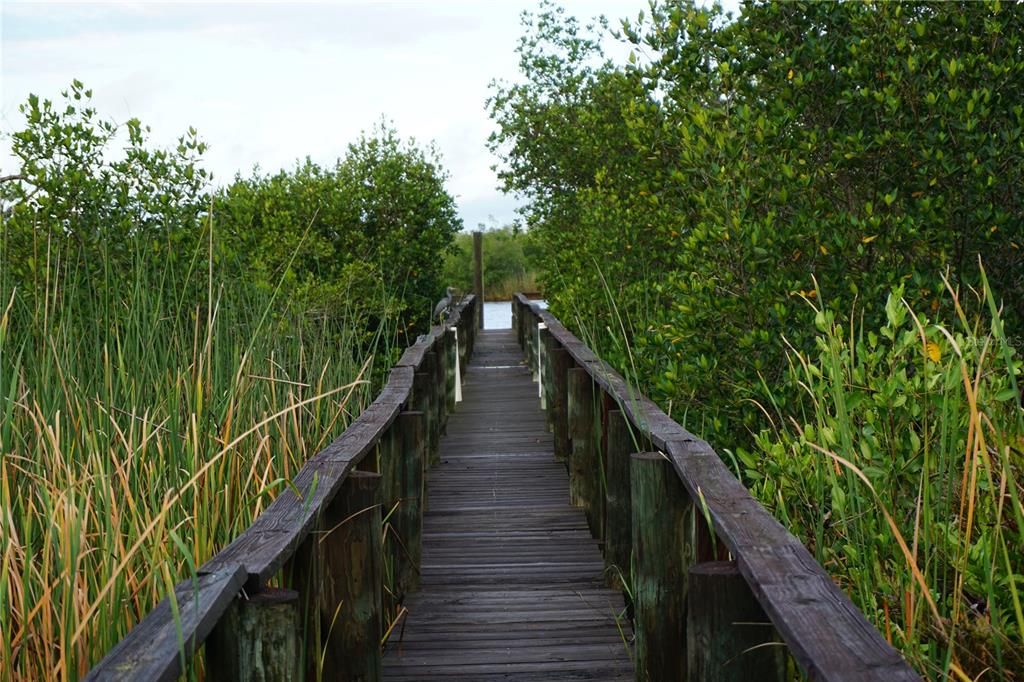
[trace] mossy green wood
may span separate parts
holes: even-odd
[[[585,510],[589,519],[593,506],[595,475],[592,465],[593,457],[593,412],[592,408],[593,394],[593,381],[585,369],[574,367],[568,371],[569,432],[571,442],[571,452],[569,458],[570,500],[572,504]]]
[[[786,668],[785,647],[733,561],[714,561],[695,564],[690,568],[688,577],[686,643],[688,681],[697,682],[713,679],[723,682],[746,682],[750,680],[784,680]]]
[[[422,555],[422,533],[424,485],[424,413],[417,411],[400,412],[397,423],[401,434],[402,476],[401,499],[397,513],[400,545],[398,584],[402,593],[407,594],[418,589],[420,581],[420,570]]]
[[[606,504],[604,544],[607,581],[610,587],[623,588],[630,571],[630,559],[632,548],[632,517],[630,479],[630,455],[636,449],[627,419],[621,410],[614,409],[607,412],[607,433],[605,450],[606,494]]]
[[[636,677],[637,681],[684,680],[686,670],[685,607],[688,568],[694,563],[694,506],[667,457],[658,451],[632,454],[630,471],[632,506],[632,538],[634,561],[634,623],[636,634]]]
[[[231,682],[263,682],[269,680],[288,682],[301,680],[300,638],[301,634],[299,594],[294,589],[270,589],[248,597],[241,595],[235,599],[213,630],[205,645],[206,669],[209,680]]]

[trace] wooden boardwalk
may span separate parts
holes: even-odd
[[[569,504],[568,479],[564,466],[553,458],[553,444],[534,384],[511,329],[480,332],[463,389],[463,399],[450,419],[440,446],[441,464],[430,470],[423,533],[422,588],[406,600],[409,616],[402,632],[393,634],[384,656],[385,680],[632,680],[633,669],[624,639],[631,633],[621,593],[605,588],[602,556],[588,529],[583,512]]]

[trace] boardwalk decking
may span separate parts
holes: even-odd
[[[385,680],[632,680],[633,668],[615,617],[629,635],[621,594],[604,587],[602,558],[581,511],[569,505],[567,473],[553,457],[553,443],[540,402],[512,330],[492,330],[480,332],[464,386],[464,399],[451,417],[441,445],[441,464],[430,470],[423,533],[422,588],[405,602],[410,612],[403,633],[393,635],[384,657]]]

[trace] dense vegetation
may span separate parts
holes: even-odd
[[[383,129],[356,142],[331,170],[307,162],[273,176],[240,177],[224,190],[213,190],[200,161],[206,147],[191,130],[170,150],[152,148],[138,120],[117,126],[97,114],[84,87],[76,81],[58,104],[32,96],[22,108],[26,124],[11,140],[21,167],[0,185],[0,539],[0,679],[76,679],[119,640],[168,590],[247,526],[311,456],[343,428],[375,393],[370,380],[379,377],[438,292],[443,249],[459,227],[436,156]]]
[[[520,231],[511,226],[482,231],[482,270],[485,299],[489,301],[511,300],[511,295],[518,291],[532,292],[537,290],[534,261],[536,250],[528,233]],[[462,291],[472,291],[474,270],[473,249],[473,234],[461,233],[456,238],[453,250],[449,251],[445,259],[444,280]]]
[[[525,218],[538,247],[541,281],[552,309],[673,414],[712,441],[765,502],[801,536],[878,627],[928,676],[998,674],[1010,680],[1024,667],[1024,488],[1024,431],[1017,380],[1024,305],[1024,208],[1019,190],[1024,174],[1024,12],[1016,5],[989,3],[747,3],[733,20],[688,2],[659,3],[615,29],[632,51],[626,64],[613,63],[602,52],[602,34],[550,6],[529,17],[519,50],[522,79],[497,85],[489,104],[504,187],[526,198]]]

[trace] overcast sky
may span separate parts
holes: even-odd
[[[221,183],[257,164],[272,172],[308,155],[320,163],[332,163],[356,137],[386,116],[403,136],[436,143],[451,174],[449,189],[456,197],[466,227],[514,218],[515,201],[500,194],[485,141],[492,128],[484,108],[490,80],[517,78],[516,44],[521,32],[519,16],[524,9],[536,9],[537,2],[474,0],[291,3],[21,2],[1,0],[0,128],[8,133],[23,124],[17,108],[31,92],[53,99],[76,77],[94,91],[94,102],[101,114],[120,122],[136,116],[153,129],[152,141],[167,146],[191,125],[210,146],[205,163]],[[576,16],[635,17],[647,0],[591,0],[562,2]],[[12,171],[7,141],[0,142],[0,175]]]

